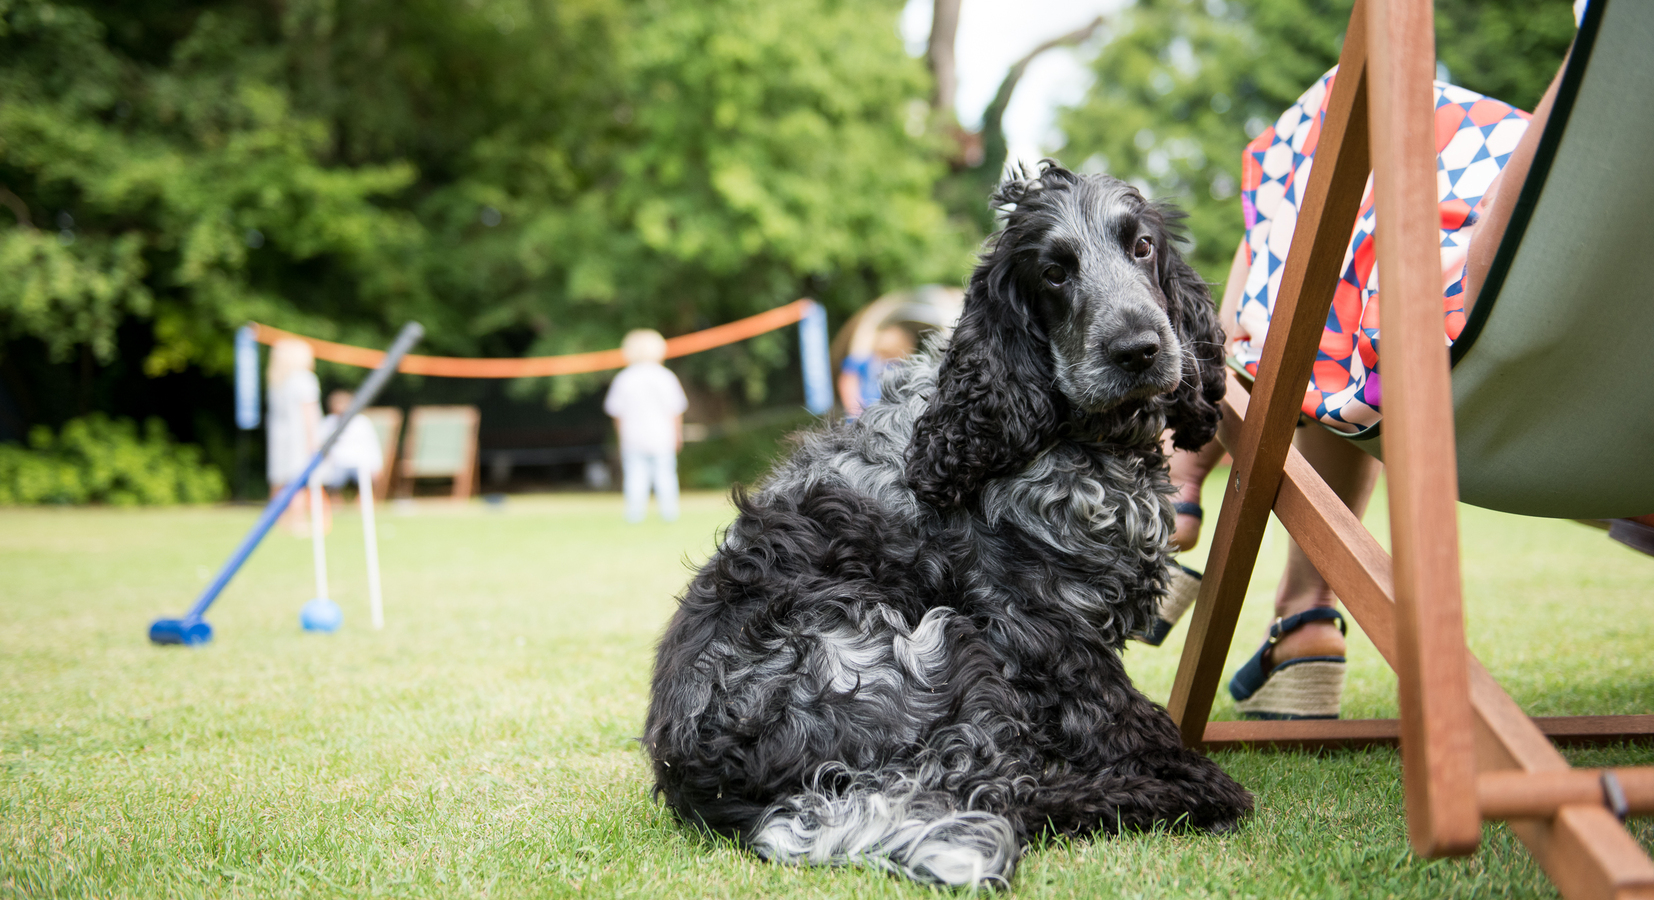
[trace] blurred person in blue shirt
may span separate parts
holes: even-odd
[[[916,342],[911,332],[903,326],[891,324],[881,327],[875,337],[872,353],[868,355],[853,354],[845,358],[838,381],[839,393],[849,419],[857,419],[863,410],[879,400],[881,395],[880,381],[886,367],[890,362],[910,356],[916,348]]]

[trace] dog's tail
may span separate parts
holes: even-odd
[[[900,873],[919,882],[961,886],[1008,886],[1021,850],[1013,825],[1004,817],[981,810],[960,810],[951,794],[921,789],[906,777],[817,779],[812,787],[770,806],[747,839],[757,854],[774,862],[801,865],[867,865]]]

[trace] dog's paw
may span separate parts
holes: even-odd
[[[1230,818],[1218,820],[1207,825],[1206,830],[1215,835],[1225,836],[1237,833],[1241,828],[1243,821],[1251,816],[1249,811]]]
[[[1200,827],[1215,835],[1228,835],[1238,831],[1246,819],[1250,818],[1254,811],[1254,799],[1250,792],[1226,776],[1224,780],[1227,784],[1215,785],[1217,796],[1213,797],[1215,807],[1204,817]]]

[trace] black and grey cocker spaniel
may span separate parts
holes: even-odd
[[[658,794],[686,821],[737,839],[768,860],[804,864],[867,864],[946,884],[1004,883],[1030,836],[1165,826],[1225,830],[1251,811],[1251,795],[1207,758],[1183,747],[1168,714],[1133,688],[1119,657],[1125,639],[1145,628],[1164,589],[1173,514],[1160,438],[1168,426],[1178,447],[1198,448],[1214,435],[1222,390],[1221,337],[1207,289],[1169,240],[1177,214],[1115,178],[1078,175],[1048,161],[1003,183],[994,198],[1006,221],[971,277],[961,320],[948,344],[886,374],[882,399],[858,420],[813,433],[750,495],[737,491],[738,516],[685,593],[659,647],[643,744],[653,763]]]

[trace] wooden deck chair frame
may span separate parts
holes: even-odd
[[[412,497],[416,479],[424,477],[451,477],[453,481],[452,499],[463,502],[472,495],[477,484],[479,411],[475,406],[456,405],[452,406],[416,406],[410,410],[404,443],[404,454],[397,472],[399,497]],[[418,469],[416,463],[419,458],[423,419],[433,416],[458,416],[467,420],[465,427],[467,431],[462,444],[462,458],[454,471],[430,472]]]
[[[1618,787],[1619,812],[1654,813],[1654,768],[1618,769],[1607,782],[1602,771],[1571,769],[1548,736],[1589,740],[1654,734],[1654,716],[1572,717],[1535,723],[1468,652],[1461,606],[1456,501],[1458,496],[1448,355],[1443,342],[1432,82],[1435,70],[1433,11],[1429,0],[1357,0],[1256,381],[1249,390],[1231,376],[1220,437],[1235,459],[1168,709],[1190,746],[1401,744],[1409,836],[1415,852],[1429,857],[1470,854],[1478,845],[1483,819],[1506,819],[1550,878],[1568,898],[1654,896],[1654,866],[1604,799]],[[1274,512],[1398,675],[1400,721],[1207,722],[1270,512]],[[1290,444],[1369,170],[1374,173],[1384,346],[1384,440],[1394,557],[1389,556]]]

